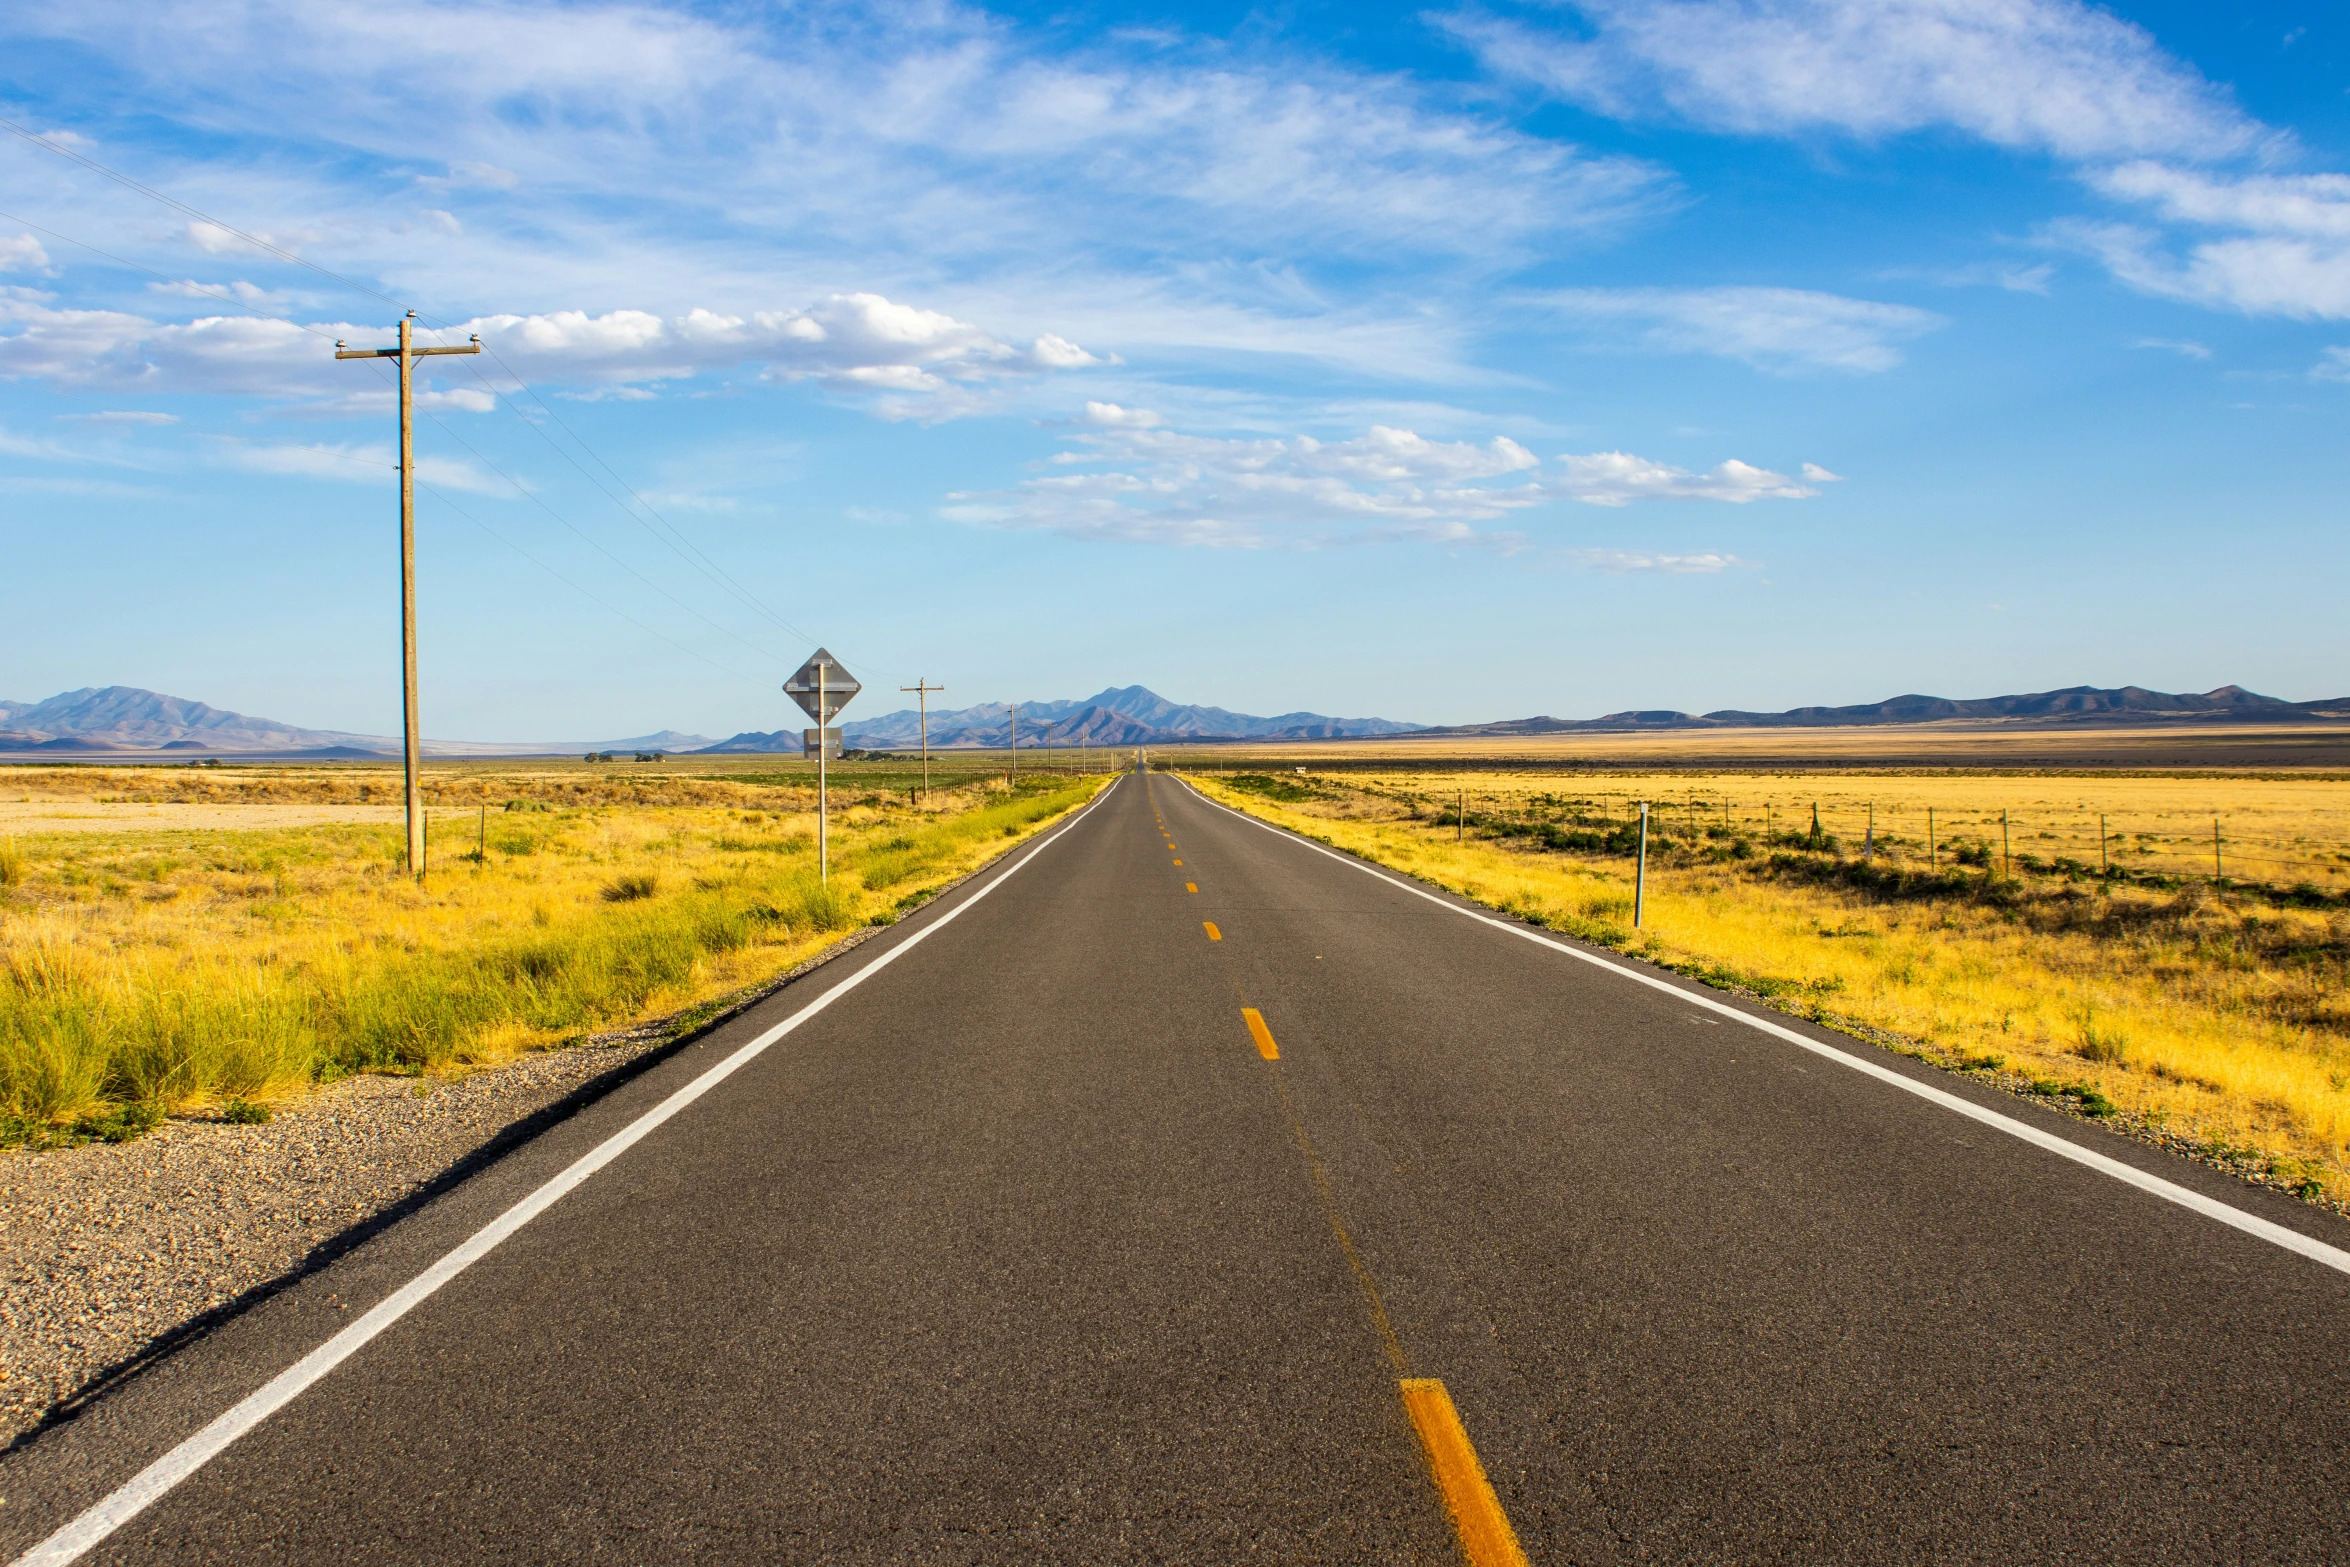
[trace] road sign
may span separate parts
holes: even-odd
[[[861,685],[821,646],[782,687],[808,716],[821,725],[829,723],[861,689]]]
[[[805,754],[814,755],[817,750],[821,733],[824,757],[833,760],[841,759],[843,730],[836,726],[821,730],[810,728],[803,730],[803,749]]]

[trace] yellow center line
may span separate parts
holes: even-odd
[[[1198,890],[1196,883],[1187,881],[1185,885],[1187,892],[1196,894]]]
[[[1223,937],[1217,925],[1212,922],[1202,922],[1209,941],[1221,941]]]
[[[1456,1524],[1463,1555],[1470,1567],[1527,1567],[1528,1560],[1490,1483],[1442,1381],[1431,1378],[1403,1378],[1400,1383],[1402,1399],[1423,1444],[1434,1479]]]
[[[1173,866],[1180,868],[1184,864],[1182,860],[1178,858],[1173,861]]]
[[[1243,1007],[1243,1018],[1263,1059],[1270,1061],[1279,1060],[1279,1050],[1272,1034],[1258,1009],[1251,1007]]]

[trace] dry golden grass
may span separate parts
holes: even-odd
[[[813,791],[800,782],[474,769],[433,778],[435,796],[499,801],[492,808],[433,815],[429,878],[421,886],[401,871],[398,821],[226,830],[208,828],[31,834],[0,841],[0,1127],[20,1139],[78,1123],[108,1130],[128,1109],[185,1111],[296,1094],[314,1080],[350,1070],[455,1071],[711,1001],[785,972],[858,923],[881,923],[1090,796],[1100,780],[1032,774],[1014,791],[998,780],[969,778],[918,803],[892,779],[851,773],[833,793],[831,884],[817,882]],[[7,776],[0,797],[124,797],[260,802],[234,808],[269,815],[277,802],[398,794],[396,769],[131,770]]]
[[[1770,997],[1801,1014],[1900,1036],[1947,1065],[2001,1071],[2213,1147],[2250,1151],[2286,1182],[2350,1198],[2350,905],[2335,870],[2350,842],[2350,786],[2326,781],[2138,777],[1628,776],[1510,772],[1193,779],[1218,798],[1507,910]],[[1644,928],[1630,930],[1633,866],[1622,831],[1641,797],[1655,801]],[[2098,875],[2096,816],[2127,837],[2127,875]],[[2222,822],[2230,881],[2210,881],[2209,823]],[[1999,817],[2007,811],[2014,874],[2001,875]],[[2263,887],[2237,882],[2261,860],[2278,873]],[[1864,854],[1870,803],[1875,806],[1875,852]],[[1925,833],[1928,808],[1936,814],[1931,862]],[[1816,801],[1824,840],[1808,837]]]

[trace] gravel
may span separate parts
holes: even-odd
[[[394,1206],[514,1125],[600,1075],[666,1043],[665,1031],[650,1031],[539,1054],[453,1082],[365,1076],[330,1085],[259,1125],[177,1119],[132,1142],[0,1155],[0,1445],[12,1441],[98,1378],[190,1321],[294,1270],[316,1247]]]

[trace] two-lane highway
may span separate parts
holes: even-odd
[[[90,1561],[1446,1562],[1531,1561],[2335,1561],[2350,1555],[2350,1276],[1753,1027],[1711,1004],[1516,937],[1216,806],[1164,776],[1125,778],[1074,823],[595,1105],[364,1248],[156,1368],[0,1466],[0,1532],[21,1551],[116,1493]],[[124,1483],[523,1203],[539,1206],[225,1445],[122,1500]],[[1984,1104],[2335,1245],[2336,1221],[1980,1093]]]

